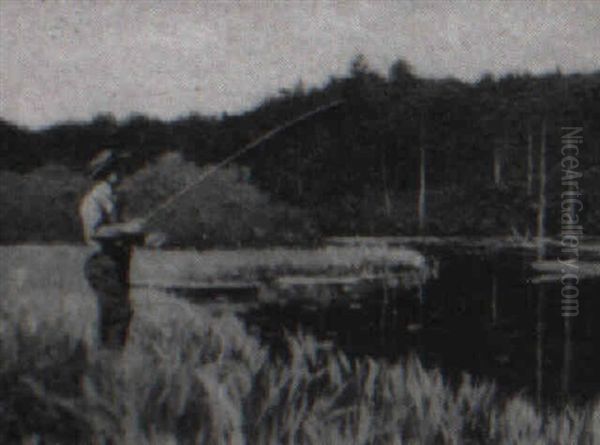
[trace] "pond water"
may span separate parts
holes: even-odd
[[[561,316],[561,286],[559,281],[540,284],[532,284],[534,253],[524,250],[497,250],[435,246],[417,246],[427,257],[439,259],[439,275],[424,285],[410,290],[389,287],[384,283],[352,294],[352,299],[340,288],[328,289],[334,296],[321,305],[306,301],[260,304],[242,315],[250,326],[259,331],[262,338],[276,350],[281,344],[284,332],[302,331],[333,342],[351,356],[366,355],[393,360],[412,354],[416,354],[427,367],[440,367],[451,382],[459,382],[462,373],[467,372],[478,379],[496,381],[499,391],[506,393],[520,392],[535,401],[548,403],[583,402],[600,394],[600,361],[593,348],[600,343],[600,328],[594,324],[600,311],[600,281],[596,279],[583,280],[579,285],[579,316],[567,319]]]
[[[582,279],[579,284],[579,316],[568,319],[561,316],[561,285],[558,277],[540,285],[535,278],[540,276],[531,266],[535,258],[535,250],[472,243],[452,244],[446,241],[437,243],[401,242],[423,253],[429,262],[437,264],[438,273],[420,286],[412,273],[398,275],[398,270],[387,270],[385,280],[371,280],[356,286],[340,282],[308,287],[299,292],[266,286],[260,289],[235,287],[218,291],[214,289],[195,289],[192,295],[173,291],[200,304],[216,304],[219,310],[234,310],[276,353],[283,346],[286,332],[302,331],[331,342],[351,356],[371,356],[392,361],[414,354],[428,367],[441,369],[450,382],[460,382],[462,372],[467,372],[476,378],[495,382],[502,393],[509,394],[520,392],[535,401],[548,403],[583,402],[600,396],[600,359],[596,354],[600,339],[600,327],[594,324],[600,312],[600,278]],[[53,286],[58,293],[67,290],[75,295],[87,289],[82,273],[72,273],[80,269],[88,252],[77,246],[9,246],[0,250],[0,291],[46,293]],[[581,262],[599,265],[600,243],[582,252]],[[546,258],[552,260],[558,257],[559,252],[548,250]],[[397,283],[413,283],[407,287]]]

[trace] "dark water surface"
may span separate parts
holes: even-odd
[[[412,353],[416,354],[427,367],[440,367],[451,382],[458,382],[462,373],[467,372],[479,379],[496,381],[500,392],[511,393],[519,391],[535,400],[550,403],[570,401],[577,403],[592,399],[600,394],[600,361],[593,348],[600,343],[600,328],[594,323],[600,314],[600,281],[596,279],[584,280],[579,283],[579,316],[568,319],[561,316],[561,286],[559,281],[542,284],[531,284],[533,253],[521,250],[492,251],[484,249],[416,246],[428,257],[440,260],[439,276],[419,288],[408,290],[390,288],[384,284],[363,291],[358,295],[334,287],[327,291],[335,296],[324,304],[298,301],[281,304],[263,304],[243,314],[247,323],[259,330],[265,342],[275,347],[282,342],[283,333],[299,330],[333,342],[351,356],[369,355],[394,360]]]

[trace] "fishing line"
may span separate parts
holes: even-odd
[[[146,213],[143,217],[147,222],[154,218],[158,214],[173,204],[178,199],[219,170],[247,152],[255,148],[265,141],[279,133],[315,115],[330,109],[337,107],[343,103],[343,100],[338,100],[319,107],[307,112],[276,127],[247,144],[235,152],[218,163],[212,166],[202,174],[199,178],[173,194],[160,204]]]

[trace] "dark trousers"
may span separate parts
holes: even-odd
[[[129,325],[133,313],[129,297],[129,286],[128,279],[129,269],[130,251],[127,249],[122,251],[108,253],[103,251],[94,254],[86,261],[84,273],[87,280],[97,296],[99,308],[99,327],[100,341],[102,346],[113,349],[120,349],[125,345],[127,338]]]

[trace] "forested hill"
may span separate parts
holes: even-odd
[[[284,131],[238,161],[250,168],[250,181],[275,198],[308,211],[323,233],[348,234],[397,234],[424,231],[431,234],[532,234],[539,191],[540,153],[545,152],[548,231],[555,234],[560,228],[561,138],[566,132],[562,127],[582,127],[578,169],[583,175],[579,182],[584,195],[583,221],[587,233],[600,233],[600,73],[564,75],[558,71],[546,75],[512,74],[497,78],[487,75],[472,84],[453,79],[424,79],[415,76],[408,64],[401,60],[394,64],[386,77],[373,71],[360,55],[351,62],[347,76],[330,79],[324,87],[307,90],[301,83],[288,90],[282,90],[253,110],[241,114],[216,117],[191,115],[168,123],[137,115],[119,123],[111,115],[100,115],[90,122],[65,123],[40,131],[31,131],[0,121],[2,168],[23,174],[48,164],[62,164],[75,171],[82,170],[89,157],[104,143],[133,153],[137,167],[165,152],[176,151],[199,166],[221,160],[250,141],[287,120],[334,100],[343,100],[343,105],[325,112]],[[423,221],[418,222],[419,202]]]

